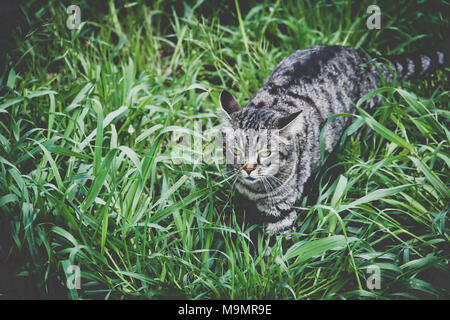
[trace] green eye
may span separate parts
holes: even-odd
[[[240,150],[236,148],[233,148],[233,154],[235,155],[239,155],[240,154]]]
[[[269,151],[263,151],[259,153],[261,157],[269,157],[271,154],[271,152]]]

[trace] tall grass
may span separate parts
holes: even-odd
[[[82,23],[80,31],[66,29],[66,7],[70,3],[29,1],[20,3],[21,18],[15,31],[15,49],[8,53],[0,89],[0,218],[1,237],[0,258],[4,271],[0,277],[0,297],[100,299],[144,298],[233,299],[344,299],[365,298],[384,299],[449,298],[449,253],[449,108],[448,76],[444,73],[406,84],[389,84],[376,92],[384,95],[383,105],[369,114],[360,109],[334,154],[324,157],[322,168],[316,172],[299,207],[292,245],[280,237],[267,260],[263,257],[268,243],[260,231],[257,243],[249,241],[249,231],[236,222],[233,204],[234,192],[217,164],[177,162],[169,160],[176,147],[173,132],[191,132],[199,122],[204,129],[218,128],[218,96],[223,87],[232,90],[243,104],[248,100],[283,57],[292,51],[316,44],[342,44],[384,54],[418,51],[440,43],[448,29],[448,18],[437,14],[429,3],[381,3],[382,30],[366,29],[368,0],[359,8],[344,0],[330,5],[323,1],[228,2],[222,8],[210,1],[180,3],[172,1],[132,2],[110,0],[101,8],[93,9],[89,1],[81,1]],[[82,286],[80,290],[66,288],[66,278],[71,276],[70,265],[80,266]],[[369,287],[373,269],[381,271],[380,289]],[[439,6],[449,9],[445,1]]]

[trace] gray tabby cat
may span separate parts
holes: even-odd
[[[348,47],[336,46],[314,46],[304,50],[297,51],[282,60],[265,83],[252,98],[246,107],[242,108],[234,97],[228,91],[223,91],[220,97],[224,123],[223,135],[226,136],[225,152],[227,156],[227,171],[237,178],[234,183],[238,193],[240,209],[247,213],[247,222],[263,224],[267,233],[276,234],[291,232],[297,214],[293,207],[302,195],[305,183],[320,163],[320,131],[324,127],[324,146],[326,152],[331,152],[338,142],[344,130],[351,123],[351,117],[339,117],[326,124],[328,118],[337,113],[356,113],[354,104],[364,95],[376,89],[382,77],[391,81],[393,76],[390,69],[394,70],[398,80],[405,80],[425,73],[444,65],[444,52],[438,51],[432,55],[407,55],[388,58],[393,63],[388,66],[376,63],[362,52]],[[370,109],[380,104],[382,100],[378,95],[365,102],[364,109]]]

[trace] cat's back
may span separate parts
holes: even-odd
[[[331,46],[323,45],[316,45],[303,50],[298,50],[283,59],[271,74],[266,83],[282,87],[288,87],[292,81],[312,82],[323,76],[333,74],[333,71],[345,71],[341,76],[345,76],[349,72],[353,72],[352,68],[342,68],[343,65],[348,66],[357,66],[363,62],[364,58],[359,51],[349,47],[335,45]]]
[[[273,71],[265,83],[251,99],[249,106],[271,108],[290,113],[299,108],[299,104],[307,103],[309,105],[318,103],[319,107],[322,102],[334,103],[336,99],[341,99],[344,94],[351,99],[358,99],[361,91],[368,91],[362,86],[369,86],[373,89],[374,79],[367,79],[367,73],[363,66],[367,61],[365,55],[359,51],[349,47],[337,46],[316,45],[303,50],[296,51],[283,59]],[[328,110],[333,113],[342,110]]]

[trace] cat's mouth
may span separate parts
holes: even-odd
[[[241,181],[242,179],[245,183],[250,184],[256,183],[256,182],[260,180],[260,178],[259,177],[245,176],[241,176]]]

